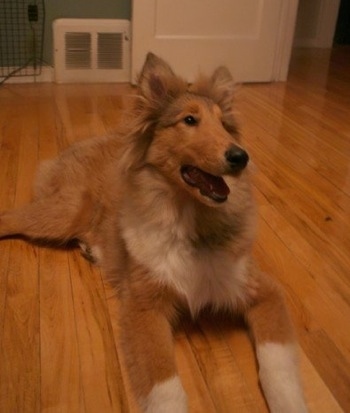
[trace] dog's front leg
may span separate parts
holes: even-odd
[[[173,337],[170,321],[174,314],[174,311],[168,300],[167,295],[161,286],[156,286],[149,282],[142,275],[135,280],[127,282],[121,294],[120,333],[124,357],[132,386],[142,411],[146,413],[187,413],[187,399],[176,369],[174,352]]]
[[[247,310],[245,316],[254,338],[259,368],[260,381],[271,413],[306,413],[307,409],[304,398],[300,379],[297,352],[297,345],[294,335],[294,331],[282,292],[277,284],[267,276],[254,267],[252,275],[254,282],[254,290],[253,305]]]

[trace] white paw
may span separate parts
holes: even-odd
[[[257,346],[257,355],[259,363],[259,371],[260,379],[271,413],[307,413],[307,408],[304,400],[302,388],[300,381],[298,365],[298,361],[294,344],[285,344],[268,342]]]
[[[146,399],[142,404],[144,408],[145,413],[188,413],[187,402],[187,398],[185,392],[183,388],[180,380],[178,376],[174,376],[174,377],[156,385],[155,385]]]

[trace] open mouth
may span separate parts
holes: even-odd
[[[184,181],[190,186],[195,187],[199,189],[201,194],[208,197],[216,202],[221,203],[226,201],[228,196],[230,192],[229,188],[222,177],[209,174],[194,166],[189,165],[181,166],[181,174]]]

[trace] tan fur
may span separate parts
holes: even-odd
[[[0,237],[19,233],[31,238],[52,239],[62,242],[75,238],[83,244],[86,256],[97,249],[101,252],[100,263],[108,279],[115,284],[121,303],[120,325],[122,333],[122,347],[133,387],[142,407],[147,405],[147,396],[152,390],[152,407],[157,393],[157,383],[162,383],[176,375],[171,329],[177,317],[179,309],[188,309],[194,317],[204,307],[243,312],[251,329],[257,346],[264,342],[290,343],[294,341],[293,331],[280,289],[272,280],[258,270],[250,256],[255,234],[255,205],[251,191],[249,166],[233,172],[224,154],[232,147],[241,148],[240,139],[232,112],[234,82],[226,68],[218,68],[210,78],[202,76],[191,86],[175,75],[165,62],[150,53],[139,79],[139,92],[123,128],[115,135],[91,140],[74,145],[55,160],[44,164],[39,172],[33,202],[21,209],[0,214]],[[223,177],[230,190],[227,200],[219,203],[185,182],[180,172],[182,165],[193,165],[213,175]],[[189,126],[184,120],[189,115],[196,119],[196,126]]]

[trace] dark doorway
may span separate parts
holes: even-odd
[[[338,17],[335,34],[334,41],[335,44],[350,44],[350,0],[341,0]]]

